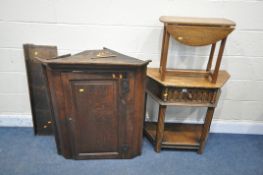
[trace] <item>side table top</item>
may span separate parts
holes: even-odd
[[[223,18],[201,18],[187,17],[169,16],[161,16],[159,19],[160,21],[164,23],[181,25],[196,26],[210,26],[227,27],[233,27],[237,24],[231,20]]]

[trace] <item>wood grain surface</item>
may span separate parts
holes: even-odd
[[[100,50],[90,50],[84,51],[74,55],[66,57],[50,60],[46,60],[39,58],[38,58],[42,63],[52,65],[88,65],[86,64],[95,65],[115,65],[138,66],[146,65],[150,62],[149,60],[145,61],[141,60],[131,57],[125,55],[109,49],[105,48],[104,48]],[[107,57],[106,56],[102,57],[98,56],[104,52],[108,52],[112,54]]]
[[[223,18],[204,18],[188,17],[170,16],[161,16],[159,19],[160,21],[164,23],[168,23],[182,25],[190,25],[199,26],[197,25],[204,26],[217,26],[226,27],[233,26],[237,25],[231,20]]]
[[[166,77],[165,81],[161,81],[160,73],[158,68],[148,68],[147,71],[147,75],[148,77],[153,79],[161,84],[165,86],[188,87],[194,87],[199,88],[197,87],[204,88],[218,88],[222,87],[225,83],[230,77],[229,73],[228,72],[223,70],[221,71],[219,71],[217,82],[215,83],[210,82],[207,77],[203,76],[186,76],[180,75],[176,76],[167,74]]]

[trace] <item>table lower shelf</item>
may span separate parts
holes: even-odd
[[[203,125],[201,124],[191,124],[171,123],[166,123],[165,126],[161,148],[165,148],[186,149],[199,149],[200,143],[200,139],[202,131]],[[157,123],[155,122],[145,122],[144,131],[145,136],[151,141],[154,146],[155,144],[156,138],[156,131]]]

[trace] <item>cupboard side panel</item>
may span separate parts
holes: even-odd
[[[64,157],[68,158],[72,158],[72,154],[70,141],[68,135],[67,123],[65,113],[65,107],[64,103],[65,99],[64,96],[64,92],[61,77],[60,72],[53,71],[47,67],[47,72],[49,87],[50,88],[51,100],[53,108],[53,116],[54,114],[53,121],[53,125],[55,136],[55,137],[57,148],[58,153],[63,155]]]
[[[146,67],[141,67],[137,69],[135,80],[136,78],[135,85],[135,94],[134,98],[135,102],[135,109],[134,122],[135,120],[134,126],[136,126],[136,129],[134,133],[133,142],[134,142],[133,146],[133,152],[136,153],[141,154],[142,143],[143,133],[144,114],[144,107],[145,93]]]
[[[123,78],[119,80],[119,103],[118,101],[119,107],[119,127],[121,132],[120,133],[120,138],[119,136],[120,142],[120,146],[121,158],[131,158],[132,156],[133,133],[135,132],[136,128],[134,125],[134,80],[135,76],[133,71],[126,71],[122,73],[124,74]]]

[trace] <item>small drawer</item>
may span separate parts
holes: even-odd
[[[163,89],[161,96],[161,99],[166,102],[177,102],[196,103],[209,103],[213,104],[216,102],[218,89],[211,89],[193,88],[182,88],[174,87],[170,87],[168,88]]]
[[[183,105],[190,106],[188,105],[199,106],[216,106],[218,99],[220,95],[220,88],[208,88],[188,87],[170,86],[166,86],[150,78],[147,78],[147,90],[151,95],[156,97],[157,98],[163,102],[168,103],[170,103],[174,105]]]

